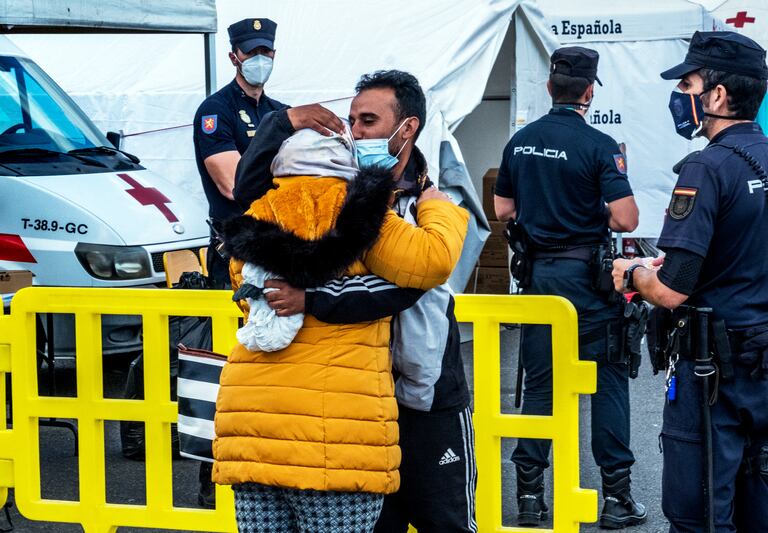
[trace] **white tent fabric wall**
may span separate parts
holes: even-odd
[[[218,32],[216,36],[217,86],[230,82],[235,72],[227,57],[229,46],[226,28],[231,23],[247,16],[269,17],[278,23],[276,66],[267,87],[268,95],[292,105],[323,101],[338,114],[346,116],[359,75],[379,69],[396,68],[412,72],[418,77],[428,96],[428,120],[418,144],[428,159],[431,176],[475,213],[461,263],[451,281],[455,289],[462,290],[489,231],[476,194],[466,174],[458,144],[450,132],[477,106],[515,9],[529,20],[538,15],[527,0],[430,0],[419,2],[396,0],[380,10],[380,4],[347,0],[324,3],[309,0],[289,2],[263,1],[256,6],[248,0],[226,0],[217,3]],[[131,133],[189,124],[203,96],[203,37],[199,35],[12,35],[12,39],[32,56],[85,110],[103,130],[120,130]],[[203,199],[193,156],[190,127],[127,138],[123,148],[136,154],[151,169]],[[528,37],[535,49],[536,34]],[[530,23],[543,28],[542,20]],[[545,55],[537,58],[546,66]]]
[[[704,146],[704,140],[686,141],[675,133],[667,107],[670,93],[675,84],[659,77],[660,72],[682,60],[687,50],[687,39],[697,30],[722,29],[722,24],[715,20],[700,6],[684,0],[650,0],[641,3],[600,0],[581,2],[577,5],[556,0],[538,0],[551,31],[563,45],[579,45],[593,48],[600,53],[598,75],[604,85],[596,87],[594,100],[587,118],[590,124],[626,144],[629,175],[640,211],[640,225],[632,235],[640,237],[656,237],[660,233],[665,212],[676,178],[672,172],[673,165],[688,153]],[[536,107],[538,101],[527,102],[525,98],[533,98],[530,92],[518,91],[518,127],[540,116],[539,112],[525,112]]]
[[[559,47],[559,42],[549,29],[547,20],[538,7],[528,6],[525,12],[527,16],[515,16],[515,59],[516,69],[514,83],[515,90],[511,105],[509,132],[510,138],[521,127],[533,120],[547,113],[551,107],[551,100],[546,91],[546,83],[549,77],[550,57],[553,51]],[[531,35],[537,35],[539,39],[532,39]]]

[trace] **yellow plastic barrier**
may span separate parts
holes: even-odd
[[[43,288],[21,289],[13,300],[10,316],[0,316],[0,393],[4,393],[4,373],[12,371],[13,430],[6,429],[4,417],[0,424],[0,487],[15,487],[15,501],[20,512],[28,519],[80,523],[86,533],[114,533],[119,526],[218,532],[236,532],[232,491],[227,487],[217,487],[216,510],[179,508],[173,506],[170,424],[178,419],[177,404],[170,399],[168,316],[213,316],[213,351],[227,354],[233,344],[239,311],[230,300],[229,291]],[[554,532],[578,532],[580,522],[596,521],[597,494],[579,487],[578,394],[595,391],[595,365],[577,360],[576,312],[566,300],[558,298],[464,295],[457,297],[456,313],[460,321],[474,323],[475,360],[475,405],[476,452],[478,464],[477,519],[480,533],[504,531],[543,531],[502,527],[501,522],[501,437],[552,438],[554,462]],[[554,361],[553,376],[553,417],[500,415],[500,361],[499,326],[501,322],[552,324]],[[103,388],[100,315],[104,314],[137,315],[143,316],[145,400],[104,399]],[[106,503],[104,420],[132,420],[144,422],[146,434],[146,505]],[[77,353],[77,398],[38,396],[35,313],[75,313]],[[77,419],[79,432],[79,501],[60,501],[41,498],[40,481],[39,418]],[[5,501],[7,489],[0,488],[0,503]]]
[[[577,319],[575,310],[568,300],[559,297],[525,296],[459,295],[456,299],[456,314],[459,321],[474,323],[474,403],[475,449],[478,469],[477,512],[478,532],[483,533],[511,531],[541,532],[547,530],[502,527],[501,437],[518,437],[552,439],[554,474],[554,502],[553,531],[560,533],[579,533],[579,522],[594,522],[597,518],[597,492],[579,488],[579,418],[578,395],[593,393],[596,389],[596,372],[594,363],[579,361]],[[552,417],[501,414],[500,352],[499,323],[552,324],[553,362],[553,413]]]
[[[232,345],[239,312],[224,291],[189,291],[113,289],[30,288],[19,291],[13,299],[9,316],[0,317],[0,344],[10,344],[14,428],[0,432],[0,459],[13,460],[12,475],[0,478],[0,486],[15,486],[15,501],[20,513],[28,519],[80,523],[86,533],[113,533],[121,526],[219,532],[235,532],[233,495],[229,488],[217,487],[217,509],[213,511],[173,507],[170,424],[178,418],[176,403],[170,400],[168,316],[213,316],[213,349],[227,354]],[[104,399],[103,384],[100,314],[141,315],[143,319],[145,400]],[[146,434],[146,505],[111,504],[106,501],[104,420],[135,420],[144,422]],[[35,337],[35,313],[75,313],[77,398],[38,396]],[[38,418],[77,419],[79,435],[79,502],[41,499]]]

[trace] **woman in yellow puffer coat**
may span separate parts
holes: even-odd
[[[217,483],[234,485],[240,531],[259,531],[267,525],[292,524],[276,531],[325,531],[323,524],[336,528],[327,531],[372,531],[385,494],[397,491],[399,484],[398,468],[400,460],[396,406],[389,353],[390,319],[352,324],[325,324],[308,314],[290,346],[277,352],[252,352],[241,345],[235,346],[221,375],[215,425],[213,480]],[[243,261],[255,264],[299,287],[315,287],[342,275],[375,274],[400,286],[428,290],[446,281],[460,256],[469,214],[449,201],[431,198],[417,205],[420,227],[413,227],[387,208],[393,185],[391,173],[377,166],[346,174],[340,166],[355,167],[353,154],[340,137],[326,137],[303,129],[284,143],[273,165],[276,188],[254,202],[244,216],[234,219],[225,228],[225,240],[232,256],[231,271],[234,290],[240,286]],[[305,168],[316,175],[286,176],[275,169]],[[333,156],[317,158],[317,145],[326,147]]]

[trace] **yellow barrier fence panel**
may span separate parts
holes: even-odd
[[[472,322],[474,326],[474,405],[475,445],[478,473],[477,502],[477,520],[480,533],[513,531],[520,532],[539,532],[547,530],[506,527],[502,525],[501,439],[511,437],[551,439],[553,443],[554,487],[553,492],[554,504],[553,531],[560,533],[578,533],[580,522],[594,522],[597,518],[597,493],[593,490],[581,489],[579,481],[579,394],[591,394],[597,389],[595,363],[579,361],[577,316],[572,304],[563,298],[547,296],[517,296],[457,295],[456,300],[456,314],[459,322]],[[500,352],[500,323],[550,324],[552,328],[553,356],[553,416],[510,415],[501,413]]]
[[[28,519],[80,523],[86,533],[114,533],[120,526],[218,532],[236,532],[232,491],[227,487],[217,487],[217,509],[211,510],[173,507],[172,486],[171,426],[178,418],[177,406],[170,395],[168,316],[213,316],[214,350],[227,354],[235,342],[234,334],[240,314],[228,291],[43,288],[22,289],[13,299],[11,316],[3,318],[0,344],[10,341],[13,378],[14,427],[11,433],[12,452],[3,446],[0,459],[12,454],[16,506]],[[104,399],[101,342],[101,314],[141,315],[143,320],[145,400]],[[106,502],[106,490],[104,420],[133,420],[145,423],[146,439],[146,505],[113,504]],[[72,398],[38,396],[35,342],[35,313],[75,313],[77,396]],[[61,501],[41,498],[38,419],[48,417],[76,419],[79,433],[79,501]]]
[[[8,487],[14,486],[12,457],[13,445],[11,441],[12,433],[7,429],[5,412],[4,408],[3,415],[0,419],[0,508],[4,505],[7,499]],[[10,331],[4,326],[9,323],[10,317],[4,315],[4,309],[2,304],[0,304],[0,398],[2,398],[5,406],[6,390],[6,376],[11,370],[10,350],[9,341],[3,337],[3,331]]]
[[[14,430],[0,429],[0,487],[15,486],[17,507],[29,519],[80,523],[87,533],[113,533],[120,526],[218,532],[235,532],[233,492],[227,487],[217,487],[215,511],[173,507],[170,426],[178,417],[177,406],[170,398],[168,316],[213,316],[213,347],[216,352],[229,354],[240,314],[227,291],[41,288],[21,290],[14,299],[11,316],[0,316],[0,374],[13,369]],[[595,391],[595,364],[578,361],[576,312],[568,301],[556,297],[458,295],[456,312],[460,322],[474,322],[475,358],[475,422],[478,469],[477,518],[480,533],[507,531],[538,531],[501,526],[501,437],[552,438],[554,463],[554,532],[578,532],[579,523],[597,520],[597,494],[579,487],[578,395]],[[506,415],[501,413],[499,323],[551,324],[553,341],[553,416]],[[101,314],[141,315],[143,321],[145,400],[104,399],[102,383]],[[111,504],[106,502],[104,420],[135,420],[146,424],[146,505]],[[35,313],[75,313],[76,332],[77,397],[71,398],[38,396]],[[61,501],[41,498],[40,484],[39,419],[52,417],[78,420],[80,455],[80,501]]]

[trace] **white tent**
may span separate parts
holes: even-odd
[[[672,172],[673,165],[691,151],[703,147],[703,141],[688,142],[675,133],[668,109],[669,95],[675,84],[661,79],[659,73],[683,60],[688,46],[687,41],[696,30],[712,31],[723,27],[700,6],[685,0],[647,0],[643,2],[618,2],[610,0],[591,0],[575,3],[558,0],[538,0],[548,27],[562,45],[577,45],[596,49],[600,55],[598,75],[604,86],[596,85],[594,100],[587,116],[590,124],[626,145],[629,176],[640,211],[640,225],[633,235],[640,237],[656,237],[660,233],[664,215],[676,178]],[[545,93],[518,90],[516,127],[522,126],[545,113],[550,102]]]
[[[515,14],[518,40],[526,40],[526,50],[533,55],[518,68],[517,79],[530,83],[547,69],[547,55],[556,44],[544,28],[540,14],[528,1],[514,0],[393,1],[387,4],[342,0],[329,3],[306,0],[292,2],[264,1],[255,6],[246,0],[220,0],[217,5],[218,33],[216,37],[218,86],[228,83],[235,73],[226,56],[229,47],[226,26],[247,16],[269,17],[278,23],[276,67],[266,88],[269,95],[292,105],[321,101],[342,116],[346,116],[358,76],[379,69],[397,68],[415,73],[428,96],[428,121],[418,144],[427,157],[431,176],[475,213],[461,265],[452,279],[455,288],[463,288],[487,234],[487,226],[474,188],[466,172],[458,143],[450,132],[480,103],[488,78]],[[202,40],[194,36],[136,36],[132,35],[38,36],[19,35],[12,38],[35,59],[77,100],[100,127],[130,133],[189,125],[203,94]],[[190,126],[127,138],[123,148],[140,156],[147,166],[202,197],[192,152]],[[498,136],[502,146],[508,137],[508,128]]]

